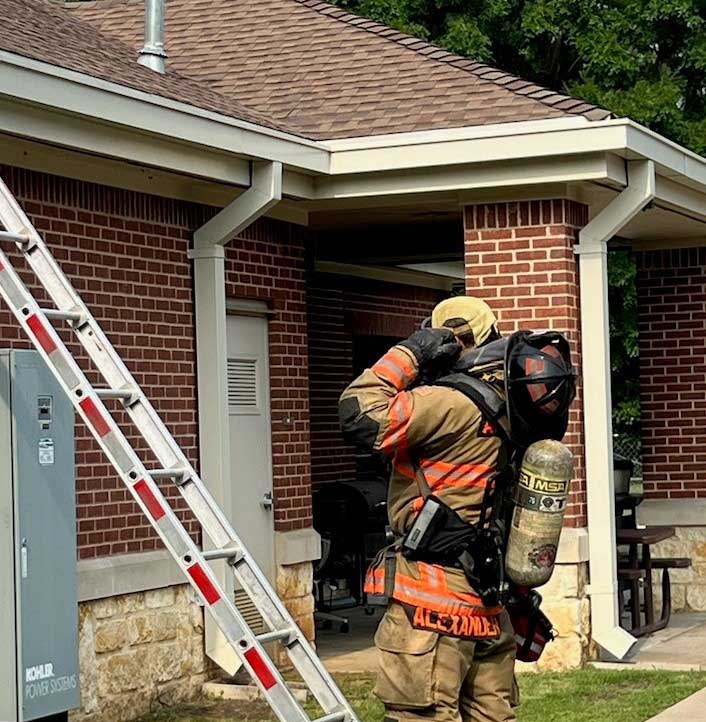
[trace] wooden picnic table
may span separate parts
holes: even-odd
[[[671,612],[671,589],[669,579],[669,568],[689,566],[688,560],[668,559],[652,560],[650,547],[675,535],[675,528],[670,526],[652,526],[643,528],[621,528],[616,531],[617,545],[628,545],[628,555],[626,560],[619,563],[618,577],[629,586],[631,593],[630,607],[632,627],[629,631],[635,636],[643,636],[667,627]],[[663,591],[662,608],[659,620],[655,620],[652,573],[654,569],[663,569],[662,587]],[[639,589],[643,579],[645,624],[641,623],[641,609]]]

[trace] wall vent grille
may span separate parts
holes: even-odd
[[[239,409],[248,408],[253,409],[258,406],[258,372],[256,359],[240,359],[230,358],[227,363],[228,401],[229,407]]]

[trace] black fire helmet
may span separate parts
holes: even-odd
[[[562,334],[552,331],[541,332],[517,331],[508,340],[505,359],[505,381],[507,393],[508,414],[512,439],[524,446],[528,446],[535,441],[547,438],[561,440],[567,430],[570,406],[576,395],[576,373],[571,363],[569,344]]]

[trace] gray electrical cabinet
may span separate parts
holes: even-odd
[[[66,711],[79,706],[78,627],[74,461],[74,410],[37,351],[0,351],[0,599],[0,722],[20,722],[49,719],[55,722],[66,718]]]

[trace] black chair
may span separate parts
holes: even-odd
[[[332,543],[331,539],[321,535],[322,555],[314,568],[314,592],[316,609],[314,615],[315,621],[323,624],[324,628],[329,628],[335,623],[340,624],[340,633],[347,633],[350,627],[348,618],[332,611],[332,596],[338,589],[337,580],[332,574],[331,552],[332,548]],[[327,602],[325,592],[327,588],[331,591],[331,596]]]

